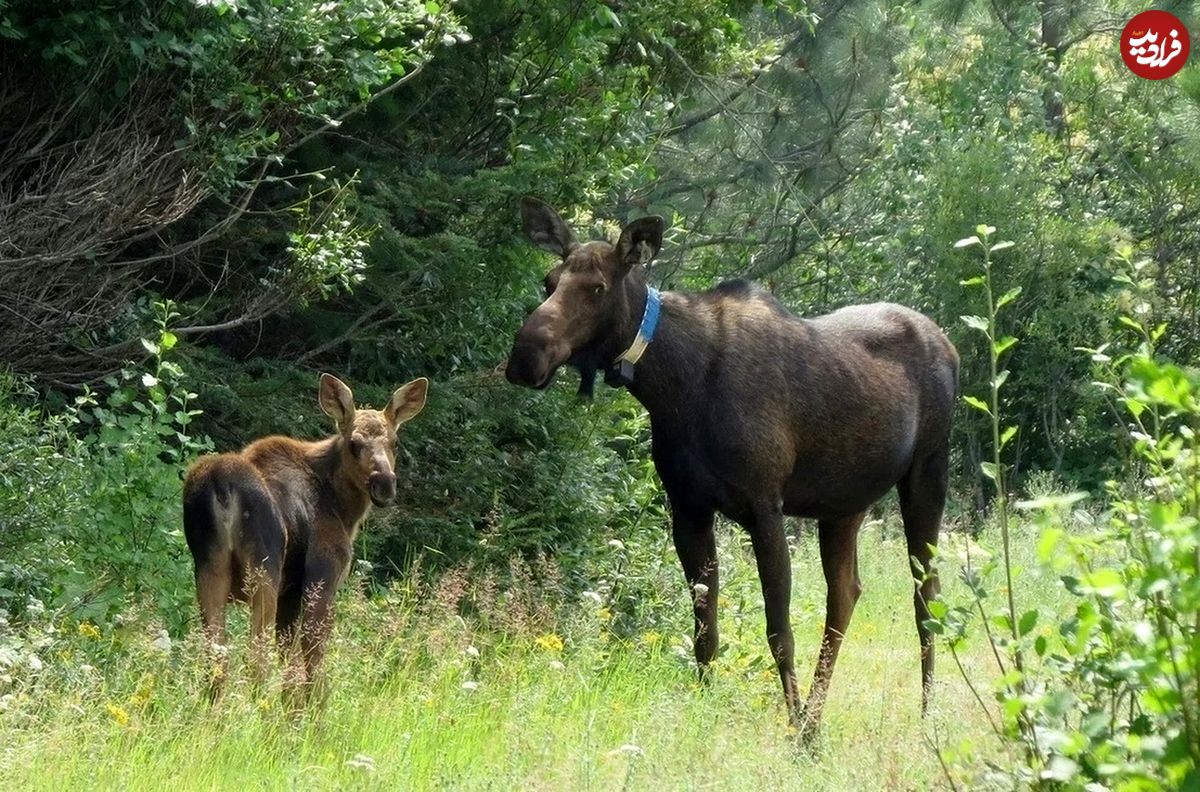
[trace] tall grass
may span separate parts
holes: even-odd
[[[711,685],[697,684],[687,637],[691,619],[680,574],[672,615],[663,623],[618,636],[609,609],[594,597],[564,603],[527,581],[496,589],[464,574],[432,585],[407,585],[369,595],[352,587],[341,598],[329,668],[330,693],[323,707],[296,720],[280,711],[277,688],[255,689],[240,681],[214,710],[203,701],[204,672],[194,640],[167,647],[152,617],[99,635],[92,625],[57,624],[42,653],[40,672],[18,673],[0,704],[0,789],[103,787],[132,789],[325,788],[603,789],[670,788],[926,789],[946,786],[934,745],[952,758],[963,783],[980,783],[987,760],[1006,761],[962,681],[943,662],[930,717],[921,720],[919,663],[905,550],[890,520],[866,525],[859,554],[865,589],[836,669],[819,747],[803,749],[789,730],[764,636],[761,597],[752,558],[740,532],[726,532],[721,544],[723,650]],[[800,664],[814,661],[823,623],[824,587],[815,543],[809,535],[794,542],[794,616]],[[956,535],[948,541],[941,568],[951,590],[967,541]],[[1042,600],[1057,596],[1031,565],[1020,581]],[[979,676],[989,673],[983,645],[968,645],[962,655]],[[636,549],[660,561],[664,576],[673,564],[665,532],[661,545]],[[1032,547],[1017,536],[1013,553],[1032,560]],[[482,585],[489,598],[464,605]]]

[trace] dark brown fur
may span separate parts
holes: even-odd
[[[629,391],[649,410],[653,458],[671,504],[674,541],[694,599],[696,656],[703,672],[718,650],[716,607],[719,586],[713,522],[717,511],[745,526],[752,538],[766,606],[768,641],[777,664],[790,717],[807,735],[815,732],[840,645],[861,590],[856,557],[857,532],[869,507],[896,486],[917,584],[913,602],[920,641],[924,707],[933,676],[932,638],[923,623],[939,587],[929,559],[937,538],[946,493],[949,433],[956,397],[959,356],[933,321],[902,306],[884,303],[850,307],[809,321],[792,315],[770,295],[740,280],[701,294],[664,293],[658,332],[639,363]],[[647,291],[640,259],[659,250],[662,219],[646,217],[628,226],[616,246],[597,241],[581,245],[549,206],[526,198],[522,207],[526,233],[540,246],[564,258],[547,277],[548,297],[518,331],[506,373],[511,382],[546,388],[557,369],[568,362],[586,373],[607,367],[631,344],[642,318]],[[801,708],[794,669],[794,650],[789,611],[791,565],[782,524],[784,514],[817,519],[822,565],[828,588],[825,630],[810,694]]]
[[[239,452],[205,456],[189,469],[183,490],[184,532],[194,560],[198,602],[206,637],[211,645],[225,645],[225,606],[232,599],[251,603],[251,639],[257,675],[264,674],[269,631],[273,624],[279,648],[286,653],[298,644],[302,661],[289,670],[289,688],[304,689],[316,679],[332,620],[333,597],[348,570],[357,533],[374,505],[388,506],[395,496],[395,448],[397,428],[422,410],[429,384],[423,377],[397,390],[384,410],[355,409],[351,391],[335,377],[322,375],[319,399],[323,409],[337,421],[339,434],[313,443],[275,435],[255,441]],[[224,651],[219,649],[212,693],[218,696],[225,673]]]

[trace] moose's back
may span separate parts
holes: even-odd
[[[906,473],[914,458],[945,444],[955,403],[959,357],[935,322],[903,306],[885,303],[849,307],[815,319],[799,319],[767,293],[739,282],[699,295],[679,295],[689,313],[704,319],[696,325],[686,353],[696,357],[690,367],[702,384],[693,403],[682,403],[654,423],[656,457],[667,466],[684,465],[687,478],[704,480],[717,508],[733,517],[743,509],[739,493],[758,491],[760,482],[779,482],[786,514],[822,518],[858,513],[876,501]]]

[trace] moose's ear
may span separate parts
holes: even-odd
[[[521,214],[524,233],[536,245],[542,249],[564,258],[578,245],[574,234],[554,209],[540,200],[530,197],[522,197],[521,202]]]
[[[643,258],[648,261],[654,258],[660,249],[665,228],[665,222],[661,216],[653,215],[634,220],[623,228],[617,246],[617,254],[623,272],[627,272],[633,267],[642,262]]]
[[[353,424],[355,410],[352,392],[348,386],[331,374],[323,373],[320,378],[319,395],[319,403],[324,412],[333,418],[340,430],[345,431]]]
[[[385,415],[395,428],[412,419],[422,410],[426,402],[429,383],[428,379],[420,377],[395,390],[385,410]]]

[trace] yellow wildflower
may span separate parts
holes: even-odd
[[[116,723],[123,727],[128,726],[130,719],[128,714],[121,706],[111,703],[107,703],[106,708],[109,714]]]
[[[552,633],[548,633],[537,637],[534,641],[536,646],[546,651],[559,652],[563,650],[565,644],[562,638],[556,634]]]
[[[78,631],[81,636],[94,640],[98,640],[101,636],[101,633],[98,627],[90,622],[86,621],[78,624]]]
[[[147,673],[139,681],[138,687],[129,700],[129,704],[133,707],[139,709],[143,708],[151,700],[154,688],[156,677],[154,673]]]
[[[661,634],[655,631],[647,631],[641,635],[642,642],[648,646],[656,646],[662,639]]]
[[[610,609],[606,607],[599,609],[597,613],[598,618],[602,621],[610,621],[612,618],[612,613]]]

